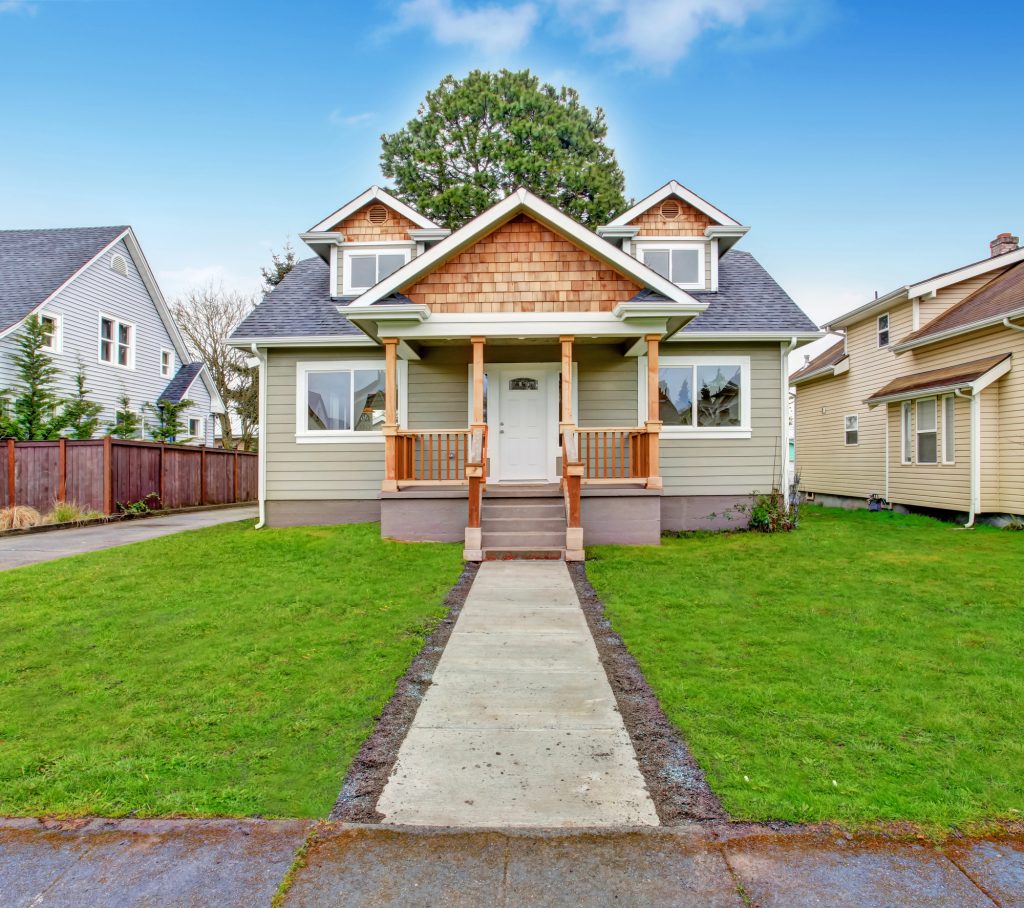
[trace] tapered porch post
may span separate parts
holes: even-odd
[[[660,419],[659,392],[659,351],[660,335],[654,334],[645,336],[647,347],[647,396],[648,408],[646,425],[648,444],[648,471],[647,488],[663,489],[663,483],[660,474],[660,450],[659,446],[662,423]]]
[[[574,336],[560,336],[561,352],[561,399],[560,432],[571,431],[575,428],[572,402],[573,402],[573,382],[572,369]]]
[[[464,548],[464,559],[471,561],[479,561],[483,558],[482,545],[481,514],[483,485],[486,479],[487,459],[487,428],[484,418],[484,337],[472,337],[472,418],[470,426],[470,440],[465,469],[468,486],[468,509]]]
[[[385,350],[385,422],[382,430],[385,438],[385,478],[382,484],[382,491],[389,492],[398,491],[398,421],[397,356],[398,338],[383,338],[382,342]]]

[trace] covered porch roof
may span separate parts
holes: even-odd
[[[975,360],[952,366],[919,372],[893,380],[869,397],[865,402],[871,407],[884,403],[929,396],[940,393],[949,393],[960,390],[968,390],[976,394],[1011,370],[1013,355],[1006,353]]]

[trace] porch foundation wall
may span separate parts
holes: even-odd
[[[420,495],[414,492],[383,493],[380,504],[381,533],[383,537],[403,541],[464,542],[468,515],[468,493],[463,491],[439,495],[435,493]]]
[[[655,545],[660,543],[661,525],[660,494],[640,490],[594,490],[586,489],[581,496],[581,519],[584,545],[610,544]]]
[[[265,505],[266,513],[266,525],[272,527],[291,527],[375,522],[381,520],[381,509],[379,500],[365,499],[356,500],[268,500]]]
[[[749,506],[751,502],[751,495],[734,496],[720,495],[698,496],[668,496],[660,498],[661,527],[663,531],[680,532],[680,531],[745,529],[748,524],[747,516],[734,510],[737,505]]]

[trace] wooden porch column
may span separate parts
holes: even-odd
[[[387,492],[398,491],[398,471],[397,467],[398,453],[398,429],[397,408],[398,404],[397,373],[397,356],[398,338],[382,338],[385,351],[385,420],[382,430],[385,440],[385,478],[382,484],[382,491]]]
[[[467,525],[465,530],[464,557],[466,561],[479,561],[483,559],[482,544],[481,515],[483,486],[486,482],[487,466],[487,428],[484,418],[484,360],[485,336],[471,337],[472,351],[472,415],[465,467],[465,473],[468,484],[468,502]]]
[[[471,429],[484,426],[484,357],[485,337],[471,337],[472,351],[473,379],[472,420]]]
[[[648,472],[647,487],[655,489],[664,488],[660,472],[660,434],[662,426],[659,403],[659,352],[660,334],[645,335],[647,347],[648,368],[647,375],[647,394],[648,408],[646,425],[648,445]]]
[[[574,336],[560,336],[561,352],[561,399],[560,432],[573,431],[574,427],[574,417],[572,405],[573,395],[572,372]]]

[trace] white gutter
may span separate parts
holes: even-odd
[[[981,422],[980,397],[978,391],[968,395],[957,389],[953,393],[958,397],[970,400],[970,437],[971,453],[970,496],[970,509],[967,522],[963,527],[967,529],[973,528],[977,514],[980,510],[981,460]]]
[[[1015,324],[1008,317],[1003,319],[1002,323],[1006,328],[1017,331],[1024,332],[1024,326]]]
[[[1001,325],[1018,330],[1022,327],[1009,323],[1010,319],[1024,316],[1024,309],[1019,309],[1011,312],[1006,316],[996,316],[925,336],[908,342],[894,344],[891,349],[897,353],[942,341],[965,334],[991,327]]]
[[[780,343],[781,378],[782,420],[780,433],[782,454],[781,469],[781,482],[780,486],[787,513],[790,509],[790,491],[786,485],[788,473],[789,451],[789,428],[788,424],[789,408],[789,367],[788,358],[790,353],[796,348],[798,341],[798,336],[792,336],[788,343]]]
[[[266,522],[266,468],[267,452],[266,448],[267,428],[267,367],[268,359],[266,351],[262,351],[254,342],[250,348],[255,357],[259,362],[258,387],[258,442],[259,446],[258,457],[258,497],[259,519],[254,529],[264,528]]]

